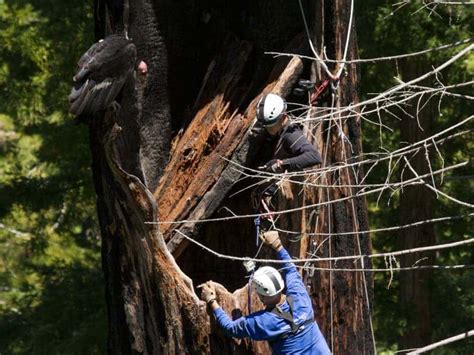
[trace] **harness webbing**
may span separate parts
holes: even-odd
[[[287,321],[290,325],[291,331],[283,334],[276,338],[271,341],[273,342],[288,337],[289,335],[296,334],[299,330],[305,326],[314,322],[313,318],[308,319],[298,326],[294,321],[293,315],[294,303],[293,298],[289,295],[286,299],[289,305],[290,311],[283,311],[278,305],[271,309],[272,310],[268,309],[270,312]]]
[[[328,79],[322,81],[320,85],[316,87],[313,93],[311,94],[310,99],[310,104],[315,104],[322,95],[324,92],[328,87],[330,83]]]

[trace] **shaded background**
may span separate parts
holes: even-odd
[[[67,98],[76,61],[94,40],[92,2],[74,0],[0,1],[0,354],[105,353],[106,313],[100,257],[100,238],[95,210],[95,196],[92,183],[87,128],[73,124],[67,112]],[[406,53],[453,42],[473,35],[473,11],[466,7],[443,6],[434,14],[416,4],[406,5],[397,12],[389,2],[363,1],[355,14],[361,58]],[[431,338],[435,341],[471,328],[474,320],[474,271],[433,271],[429,281]],[[377,345],[381,353],[395,351],[400,337],[410,332],[420,320],[413,305],[400,301],[400,275],[396,273],[389,289],[390,274],[375,273],[375,323]],[[395,84],[394,77],[400,74],[400,61],[360,64],[362,83],[360,93],[362,100]],[[379,204],[369,199],[371,228],[405,224],[398,194],[389,201],[386,195]],[[437,111],[432,118],[433,131],[440,131],[472,114],[472,104],[464,100],[444,98],[440,115]],[[472,164],[448,175],[441,187],[444,192],[467,201],[473,201]],[[452,222],[433,225],[437,244],[472,237],[472,221],[460,219]],[[472,136],[454,140],[442,147],[446,166],[472,159],[474,145]],[[468,81],[474,76],[474,58],[472,54],[443,71],[442,80],[447,84]],[[435,264],[474,264],[472,247],[436,253]],[[384,120],[395,132],[382,131],[383,147],[391,151],[401,146],[401,122],[386,114]],[[372,236],[375,251],[400,250],[399,233],[386,232]],[[454,48],[414,59],[425,71],[451,57],[460,48]],[[465,214],[470,211],[439,198],[431,207],[434,217]],[[364,151],[381,151],[378,127],[364,123]],[[443,348],[437,353],[472,353],[473,341],[463,341]],[[368,182],[378,183],[385,178],[383,169],[375,170]],[[247,28],[242,28],[242,34],[258,32],[258,26],[249,19]],[[209,3],[207,9],[216,20],[223,9]],[[181,95],[191,95],[198,85],[192,79]],[[173,115],[182,115],[185,109],[173,104]],[[182,86],[175,82],[170,84],[170,90],[178,92]],[[179,71],[179,63],[174,63],[170,71]],[[382,260],[373,267],[386,267]],[[469,87],[455,92],[470,92]]]

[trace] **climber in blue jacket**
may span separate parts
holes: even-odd
[[[311,301],[300,275],[287,252],[282,245],[277,231],[265,232],[262,238],[264,242],[275,250],[280,260],[288,260],[283,266],[282,272],[284,276],[284,281],[278,271],[272,267],[266,266],[259,268],[252,277],[252,283],[261,301],[266,307],[265,309],[237,319],[233,321],[220,306],[216,300],[215,288],[211,282],[204,283],[201,296],[213,312],[217,322],[227,335],[238,338],[248,337],[254,340],[268,340],[274,354],[331,354],[328,346],[315,320]],[[283,296],[285,285],[286,289]]]

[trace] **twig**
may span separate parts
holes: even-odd
[[[344,63],[348,64],[361,63],[373,63],[381,61],[385,61],[394,60],[416,56],[426,54],[432,52],[446,49],[470,43],[474,41],[474,37],[463,40],[433,48],[426,49],[421,51],[409,53],[398,55],[381,57],[371,58],[364,58],[348,60],[342,61],[344,60],[325,59],[324,62],[331,63]],[[320,58],[316,57],[305,56],[297,54],[292,53],[270,52],[265,52],[265,54],[277,56],[281,56],[298,57],[302,59],[307,59],[315,61],[324,61]]]
[[[347,236],[359,234],[373,234],[383,232],[397,231],[405,229],[414,228],[422,225],[460,219],[473,217],[474,213],[470,213],[470,214],[454,216],[443,217],[420,221],[404,225],[388,227],[375,229],[371,229],[362,231],[357,231],[334,233],[322,233],[314,232],[315,233],[308,232],[304,234],[311,236]],[[282,232],[288,234],[301,234],[300,232],[292,231],[279,228],[276,228],[277,231]]]
[[[428,78],[429,77],[436,74],[456,61],[474,49],[474,44],[470,44],[470,45],[460,51],[455,55],[445,62],[431,71],[424,74],[420,76],[405,83],[397,85],[381,93],[375,97],[361,102],[356,104],[347,106],[347,107],[342,109],[343,112],[349,110],[349,109],[354,110],[355,108],[359,108],[365,106],[369,104],[373,104],[390,95],[403,89],[408,86],[413,85]],[[324,116],[320,117],[324,119]]]
[[[319,202],[315,204],[278,211],[271,212],[275,216],[303,210],[316,208],[341,202],[375,193],[380,191],[399,186],[404,186],[410,184],[424,184],[424,181],[420,181],[420,177],[422,178],[429,175],[429,174],[418,177],[415,177],[406,181],[397,183],[367,191],[359,192],[355,194],[339,198],[331,201]],[[202,223],[224,221],[239,219],[260,217],[263,214],[253,214],[232,216],[213,218],[192,220],[192,219],[174,221],[144,222],[147,224],[169,224],[192,223]],[[444,169],[433,172],[435,174],[441,173],[441,171],[451,170],[452,169],[467,165],[468,161]]]
[[[397,256],[422,252],[425,251],[440,250],[447,249],[474,243],[474,237],[466,240],[455,242],[423,247],[402,250],[394,252],[373,254],[345,256],[336,257],[316,258],[292,259],[291,261],[295,263],[314,262],[339,261],[342,260],[358,260],[362,258],[375,258],[391,256]],[[180,234],[189,241],[219,258],[237,261],[245,261],[252,260],[256,262],[266,263],[283,264],[289,262],[286,260],[264,259],[258,259],[246,257],[238,257],[219,253],[206,246],[176,229],[175,231]]]
[[[445,193],[426,183],[417,173],[406,158],[405,156],[404,158],[407,165],[415,176],[421,180],[425,185],[427,187],[432,190],[436,193],[441,195],[452,201],[456,203],[470,208],[474,208],[474,204],[471,204],[457,199],[452,197]]]
[[[3,223],[0,223],[0,228],[16,236],[17,237],[24,239],[29,239],[31,238],[31,234],[26,232],[20,231],[16,229],[5,226]]]

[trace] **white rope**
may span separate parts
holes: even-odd
[[[333,275],[330,271],[330,306],[331,332],[331,350],[335,349],[334,348],[334,321],[333,298],[334,297],[333,290]],[[327,163],[331,133],[332,124],[335,118],[332,114],[330,122],[329,120],[329,125],[326,140],[326,147],[325,152],[324,165],[328,164]],[[332,214],[332,206],[328,205],[326,208],[328,217],[328,232],[331,233],[332,227],[332,222],[331,218]],[[329,257],[332,257],[332,240],[329,236]],[[331,108],[334,108],[336,98],[333,92],[332,97]],[[327,201],[331,201],[329,190],[326,190],[326,195]],[[328,185],[327,174],[323,174],[324,180]],[[329,261],[330,268],[334,267],[333,266],[332,261]],[[318,220],[319,222],[319,215]]]
[[[346,64],[344,63],[346,62],[349,45],[350,38],[352,26],[353,16],[354,4],[354,0],[351,0],[350,16],[349,21],[345,47],[343,56],[342,60],[342,64],[335,76],[336,79],[339,79],[341,74],[343,71]]]
[[[334,261],[347,260],[358,260],[362,258],[370,258],[368,259],[393,256],[397,256],[435,250],[440,250],[452,248],[460,246],[474,243],[474,237],[466,240],[455,242],[417,248],[402,250],[394,252],[360,255],[343,256],[337,257],[292,259],[291,261],[295,263],[314,262],[324,262],[332,260]],[[188,236],[182,232],[176,229],[175,231],[189,241],[217,257],[224,259],[238,261],[247,261],[252,260],[256,262],[279,264],[283,264],[289,261],[284,260],[264,259],[258,259],[246,257],[238,257],[219,253]]]
[[[315,57],[320,63],[322,67],[326,73],[330,78],[335,79],[334,75],[331,72],[324,61],[320,58],[312,42],[311,35],[306,19],[306,16],[302,4],[301,0],[298,0],[301,13],[306,32],[308,38],[308,42],[311,49]]]
[[[362,269],[358,268],[330,268],[307,266],[302,266],[297,268],[315,270],[319,271],[338,272],[387,272],[391,273],[394,272],[409,271],[430,269],[437,270],[463,270],[474,269],[474,265],[464,264],[460,264],[456,265],[421,265],[406,267],[375,268],[366,268]]]
[[[430,351],[441,346],[460,340],[473,336],[474,336],[474,330],[470,330],[470,331],[465,332],[449,338],[440,341],[429,345],[422,348],[419,348],[414,351],[408,353],[407,355],[414,355],[419,354]]]

